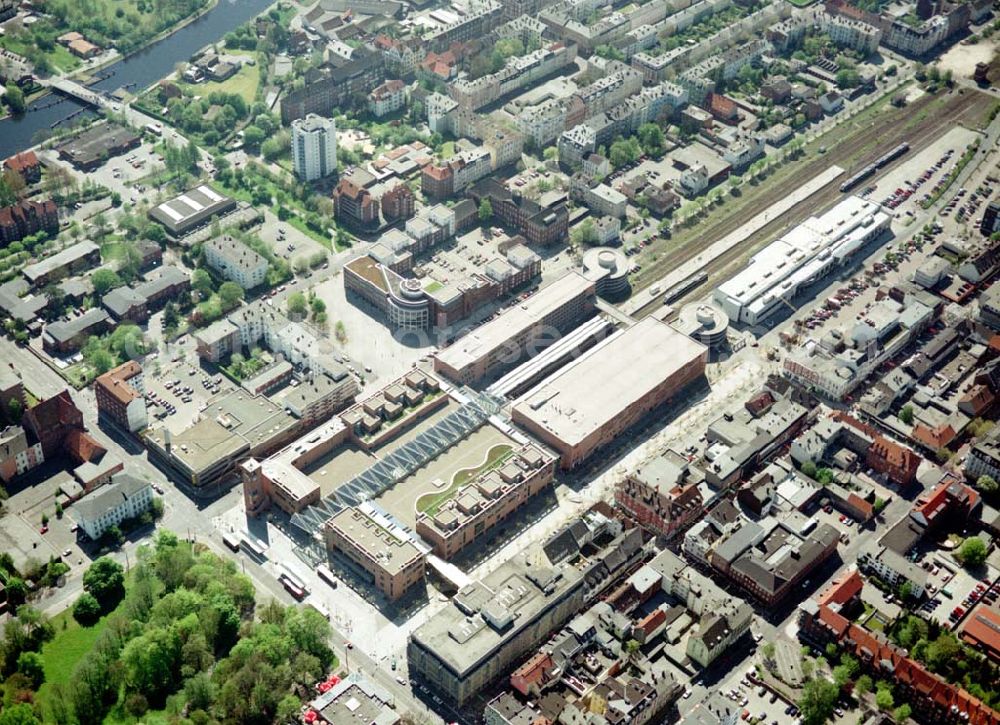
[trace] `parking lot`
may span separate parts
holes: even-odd
[[[329,251],[320,244],[290,224],[281,221],[268,209],[263,209],[264,220],[257,231],[257,235],[271,247],[275,254],[285,259],[294,269],[296,262],[302,259],[302,263],[307,264],[313,256],[321,253],[329,258]]]
[[[1000,572],[986,565],[982,571],[973,573],[959,566],[947,553],[937,553],[925,557],[925,561],[937,570],[937,574],[933,576],[934,584],[939,585],[937,593],[924,603],[923,611],[943,625],[955,628],[961,625],[975,606],[986,597],[995,603],[998,595],[998,589],[992,585]]]
[[[19,569],[30,568],[30,562],[38,563],[47,561],[52,557],[62,557],[67,564],[75,565],[84,558],[77,545],[71,506],[61,518],[55,515],[56,494],[60,481],[73,478],[63,471],[64,463],[58,460],[49,462],[31,472],[22,482],[23,486],[18,489],[12,489],[10,498],[4,502],[4,508],[11,513],[0,520],[0,550],[10,553]],[[42,515],[48,516],[48,524],[42,525]]]
[[[918,153],[904,156],[905,161],[892,169],[876,183],[870,184],[860,183],[853,192],[883,204],[901,224],[907,223],[908,219],[921,211],[919,204],[945,187],[949,174],[954,168],[966,146],[981,136],[978,133],[959,127],[950,131],[937,142],[930,145]]]
[[[737,707],[742,721],[753,722],[764,725],[786,725],[795,721],[798,714],[797,708],[770,689],[757,681],[756,667],[749,666],[741,669],[734,669],[729,676],[715,686],[719,693],[730,701]]]
[[[92,171],[82,172],[74,168],[69,164],[60,160],[55,152],[50,150],[45,152],[48,158],[65,167],[79,181],[89,180],[120,194],[124,203],[135,204],[152,196],[144,185],[136,182],[163,168],[163,157],[154,150],[154,144],[145,139],[138,147],[121,156],[110,157],[103,165]]]
[[[210,398],[234,389],[235,385],[220,373],[210,374],[200,367],[195,366],[184,360],[160,359],[160,375],[153,377],[147,377],[145,382],[148,414],[151,425],[162,426],[174,434],[180,434],[198,417]]]

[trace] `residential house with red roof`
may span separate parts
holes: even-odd
[[[890,642],[883,632],[872,632],[842,615],[829,603],[810,599],[799,606],[799,636],[804,640],[820,647],[832,642],[854,655],[860,661],[862,668],[876,678],[889,680],[893,683],[897,699],[910,704],[915,715],[923,722],[944,723],[968,723],[972,725],[1000,725],[1000,713],[961,687],[950,683],[927,669],[919,662],[911,658],[907,651]]]
[[[26,183],[35,183],[41,180],[41,164],[34,151],[28,150],[29,151],[20,152],[6,159],[3,163],[4,169],[17,173],[23,178]]]
[[[58,394],[41,401],[26,411],[21,424],[41,442],[43,454],[47,460],[62,452],[64,442],[70,430],[77,429],[84,430],[83,414],[76,406],[66,389]]]
[[[979,651],[983,652],[994,661],[1000,663],[1000,610],[985,603],[979,603],[965,621],[961,632],[962,640]]]
[[[9,244],[41,231],[51,234],[57,234],[59,230],[58,210],[54,201],[50,200],[39,202],[32,200],[24,200],[10,206],[0,208],[0,243]]]

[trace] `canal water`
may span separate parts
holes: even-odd
[[[199,18],[163,39],[139,52],[102,69],[103,79],[90,86],[96,90],[113,91],[123,86],[139,89],[145,88],[172,72],[177,63],[186,61],[204,46],[221,40],[226,33],[260,14],[272,4],[274,0],[219,0],[217,5]],[[78,102],[50,93],[31,104],[24,115],[0,120],[0,158],[5,158],[35,143],[33,139],[38,131],[48,131],[56,124],[74,114],[79,114],[83,107]]]

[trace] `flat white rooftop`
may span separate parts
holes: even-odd
[[[630,328],[606,339],[534,388],[515,403],[513,410],[548,431],[567,445],[579,444],[595,431],[623,413],[674,374],[700,360],[703,368],[707,352],[705,346],[652,317],[647,317]]]
[[[862,247],[868,234],[874,229],[888,224],[890,220],[878,204],[851,195],[821,216],[811,217],[755,254],[744,269],[716,289],[715,297],[732,317],[733,308],[765,308],[776,297],[791,298],[798,288],[812,281],[824,268],[839,263]]]

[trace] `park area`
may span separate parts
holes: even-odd
[[[107,556],[95,560],[83,575],[83,589],[69,607],[51,619],[34,607],[22,606],[7,624],[0,645],[0,673],[5,683],[4,703],[0,708],[2,722],[90,723],[159,725],[178,721],[182,714],[196,722],[288,722],[300,713],[302,696],[337,669],[338,662],[329,646],[330,630],[327,620],[312,607],[286,607],[272,600],[256,603],[254,587],[233,562],[183,540],[170,532],[160,531],[153,545],[140,547],[127,568]],[[247,698],[240,682],[256,682],[254,698]]]

